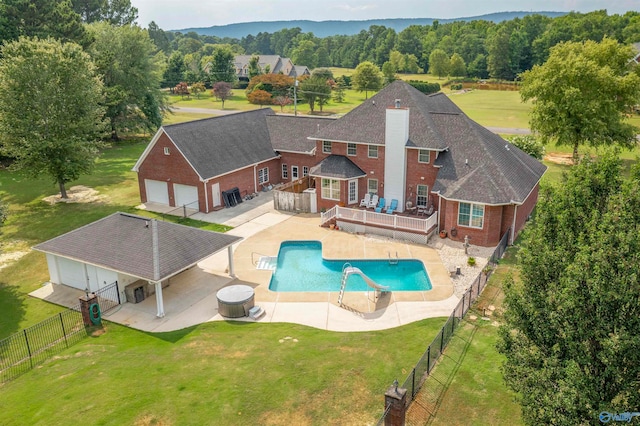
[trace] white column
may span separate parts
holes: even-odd
[[[233,254],[233,247],[228,245],[229,270],[229,274],[232,278],[236,278],[234,271]]]
[[[162,291],[162,286],[160,281],[156,281],[158,282],[154,282],[155,286],[156,299],[157,307],[157,317],[161,318],[165,316]]]

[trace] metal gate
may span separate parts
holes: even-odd
[[[102,288],[101,288],[95,292],[102,315],[108,312],[121,304],[120,297],[120,293],[118,287],[118,282],[116,281]]]

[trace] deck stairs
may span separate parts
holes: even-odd
[[[256,267],[256,269],[261,270],[269,270],[273,271],[276,269],[277,261],[277,256],[261,256],[258,261]]]

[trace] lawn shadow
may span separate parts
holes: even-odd
[[[26,313],[26,309],[24,305],[24,297],[23,295],[16,286],[7,285],[6,283],[0,283],[0,311],[2,314],[0,317],[0,339],[20,331],[20,324]]]

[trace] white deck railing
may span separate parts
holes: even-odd
[[[342,219],[359,223],[396,229],[426,233],[437,225],[437,216],[435,213],[428,217],[423,218],[383,213],[377,213],[373,211],[336,206],[321,214],[321,225],[333,219]]]

